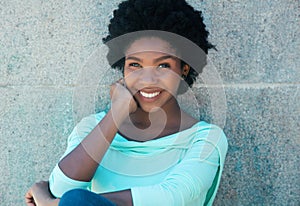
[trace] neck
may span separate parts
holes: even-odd
[[[160,121],[165,120],[165,126],[167,127],[170,125],[174,125],[178,120],[180,121],[181,114],[181,110],[178,103],[176,99],[175,98],[169,101],[172,101],[169,105],[152,112],[147,112],[139,108],[133,113],[130,116],[131,121],[139,128],[143,129],[147,128],[151,125],[149,124],[154,124],[153,126],[156,124],[161,127],[162,122]]]

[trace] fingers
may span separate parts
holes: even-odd
[[[25,202],[27,206],[36,206],[36,204],[35,204],[31,189],[30,187],[29,191],[25,194]]]
[[[120,79],[116,82],[122,85],[122,86],[126,87],[126,83],[124,79],[125,78],[122,78]]]
[[[122,78],[116,81],[116,82],[111,85],[110,95],[112,98],[113,93],[115,92],[116,88],[120,87],[118,86],[124,87],[123,89],[125,88],[126,89],[130,92],[126,86],[126,82],[125,82],[124,78]],[[123,91],[125,90],[120,90]]]
[[[116,81],[113,85],[117,85],[117,84],[122,86],[126,88],[127,89],[128,89],[126,83],[125,79],[124,78],[120,78],[120,79]]]
[[[125,84],[125,82],[123,78],[120,78],[120,79],[110,85],[112,91],[113,90],[116,88],[117,84],[121,85],[125,87],[126,87]]]
[[[130,113],[134,112],[137,108],[137,104],[136,101],[135,101],[132,93],[126,85],[125,80],[126,79],[122,78],[112,85],[111,86],[110,92],[110,96],[112,103],[112,104],[116,103],[116,105],[120,105],[114,108],[125,109],[124,108],[124,105],[128,105],[129,109],[129,113]],[[123,106],[120,108],[119,107],[121,104]]]
[[[38,182],[32,185],[29,189],[25,195],[25,202],[27,206],[36,206],[34,194],[35,195],[37,192],[38,191],[42,189],[46,189],[44,190],[48,189],[48,181],[42,181]]]

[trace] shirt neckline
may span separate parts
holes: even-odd
[[[128,139],[125,137],[118,131],[116,135],[123,141],[126,142],[139,143],[143,143],[157,141],[162,141],[166,139],[173,138],[171,137],[176,137],[177,135],[181,133],[188,132],[188,131],[197,127],[202,123],[204,123],[204,121],[199,121],[195,123],[195,124],[188,128],[175,133],[169,134],[165,136],[163,136],[159,138],[149,140],[145,141],[137,141]]]

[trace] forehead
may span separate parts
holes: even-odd
[[[176,51],[168,42],[157,37],[143,37],[141,38],[136,40],[131,44],[130,44],[125,52],[125,55],[128,56],[134,54],[147,52],[151,52],[162,53],[174,56],[178,56],[176,55]]]

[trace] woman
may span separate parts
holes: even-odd
[[[69,137],[67,150],[52,172],[49,181],[37,183],[31,187],[25,196],[27,205],[94,205],[171,205],[212,205],[219,183],[227,149],[227,140],[221,129],[216,126],[198,120],[181,110],[176,99],[177,94],[185,92],[188,86],[191,86],[206,63],[206,55],[209,49],[214,47],[207,41],[208,35],[200,12],[196,11],[183,0],[172,1],[142,0],[128,0],[121,3],[110,22],[109,29],[109,35],[103,40],[109,48],[108,59],[113,68],[121,69],[125,77],[111,86],[111,109],[107,112],[101,112],[85,118],[77,125]],[[193,52],[194,45],[184,43],[185,37],[199,48],[202,52]]]

